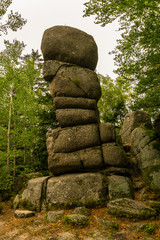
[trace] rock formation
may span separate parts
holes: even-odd
[[[155,199],[159,199],[160,195],[159,196],[160,184],[160,145],[159,134],[158,130],[159,118],[157,118],[152,126],[150,117],[146,112],[140,111],[136,111],[130,113],[126,115],[121,132],[122,139],[124,144],[128,144],[130,148],[129,157],[129,163],[130,167],[133,171],[133,176],[138,177],[144,182],[145,187],[144,191],[149,190],[153,195],[146,195],[145,198],[149,198],[150,197]]]
[[[103,168],[103,158],[100,145],[101,145],[99,130],[99,119],[97,107],[97,102],[101,95],[101,88],[96,74],[93,70],[95,69],[98,58],[97,50],[97,46],[92,36],[77,29],[65,26],[55,26],[45,31],[43,36],[41,48],[45,60],[43,69],[44,77],[49,83],[49,87],[56,110],[56,117],[60,127],[47,133],[47,148],[49,156],[48,161],[49,170],[55,175],[74,172],[93,171]]]
[[[133,191],[129,177],[128,166],[124,150],[116,144],[116,137],[115,130],[112,124],[106,123],[100,124],[97,103],[101,95],[101,87],[97,76],[94,70],[98,61],[97,46],[93,37],[84,32],[74,28],[66,26],[55,26],[45,31],[42,39],[42,43],[41,47],[44,58],[43,74],[45,80],[49,82],[49,87],[53,100],[56,111],[56,117],[59,124],[58,128],[48,131],[46,135],[47,140],[48,160],[48,165],[50,172],[55,176],[50,178],[46,177],[29,181],[27,189],[23,192],[22,199],[28,199],[34,206],[38,212],[42,209],[42,202],[44,202],[49,210],[55,205],[71,205],[76,202],[85,206],[89,202],[100,203],[107,199],[107,187],[109,192],[109,199],[115,199],[121,197],[126,197],[133,198]],[[116,182],[115,191],[113,188],[113,181]]]

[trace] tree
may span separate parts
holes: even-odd
[[[49,95],[49,90],[46,82],[43,80],[41,70],[41,57],[38,51],[33,50],[30,55],[25,56],[21,55],[25,45],[15,40],[11,43],[5,40],[5,50],[0,53],[0,89],[1,93],[0,98],[0,171],[0,193],[10,189],[14,178],[18,175],[23,173],[48,170],[47,160],[46,139],[45,135],[48,129],[52,126],[54,126],[55,120],[55,112],[53,106],[52,99]],[[6,183],[2,184],[4,177],[8,179]]]
[[[122,38],[119,40],[116,49],[112,53],[116,54],[114,59],[117,66],[116,72],[132,85],[135,94],[135,98],[133,104],[132,109],[143,109],[149,111],[153,115],[157,112],[160,107],[160,56],[160,36],[159,32],[160,26],[160,0],[125,0],[121,1],[113,0],[91,0],[85,4],[86,7],[84,16],[96,15],[95,22],[103,26],[114,21],[116,19],[118,19],[120,24],[120,29],[122,32]]]
[[[100,81],[102,93],[101,97],[98,103],[98,107],[100,115],[100,118],[102,122],[109,122],[113,124],[114,124],[117,129],[118,130],[122,124],[124,117],[128,111],[128,106],[126,105],[130,103],[126,102],[129,100],[129,88],[127,85],[121,84],[123,83],[122,78],[117,78],[115,82],[108,76],[105,77],[99,74],[98,76]]]
[[[4,23],[2,20],[3,17],[6,16],[8,7],[11,5],[12,1],[13,0],[1,0],[0,5],[0,35],[1,37],[2,33],[7,34],[9,29],[11,29],[13,31],[17,31],[17,29],[21,28],[26,22],[26,20],[22,18],[20,14],[17,12],[13,13],[13,11],[10,12],[7,17],[7,19]]]

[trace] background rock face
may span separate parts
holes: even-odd
[[[92,36],[78,29],[66,26],[55,26],[45,30],[42,40],[41,48],[44,58],[45,62],[47,60],[56,60],[64,62],[72,63],[77,65],[80,66],[94,70],[96,66],[98,58],[97,46]]]
[[[126,143],[130,143],[130,136],[132,131],[136,128],[145,123],[147,123],[151,124],[151,121],[148,114],[146,112],[142,111],[133,111],[135,112],[131,112],[126,115],[124,120],[122,128],[120,132],[122,139],[123,142]]]

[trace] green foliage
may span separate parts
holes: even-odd
[[[9,29],[11,29],[13,31],[17,31],[17,29],[22,28],[22,27],[26,22],[26,20],[22,18],[20,14],[17,12],[15,12],[14,14],[12,10],[8,15],[5,21],[1,23],[0,24],[0,35],[1,37],[2,33],[7,34]],[[1,22],[3,17],[6,17],[8,7],[11,5],[12,1],[13,0],[1,0],[0,5],[0,16]]]
[[[14,40],[13,43],[6,41],[5,42],[6,49],[0,53],[0,62],[1,66],[0,71],[0,89],[1,93],[0,98],[0,162],[2,173],[0,177],[0,192],[9,196],[11,193],[12,183],[16,181],[17,176],[40,171],[46,175],[48,170],[47,158],[48,156],[46,146],[46,133],[48,129],[55,127],[55,112],[53,108],[52,98],[49,94],[47,83],[43,80],[41,72],[42,65],[40,56],[37,51],[32,50],[31,55],[23,56],[22,52],[25,46],[24,44]],[[5,174],[8,174],[7,181]]]
[[[156,223],[151,223],[149,224],[148,224],[145,226],[143,231],[147,232],[145,233],[153,234],[155,230],[156,225],[154,224]]]
[[[101,97],[98,103],[98,107],[100,114],[100,118],[102,122],[109,122],[113,124],[118,128],[120,127],[125,116],[127,112],[127,101],[129,101],[129,88],[126,84],[122,84],[122,80],[121,78],[117,78],[115,82],[108,76],[105,77],[99,74],[98,76],[100,81],[102,93]]]
[[[141,0],[143,1],[135,0],[114,1],[110,0],[108,1],[100,0],[91,0],[85,4],[86,7],[84,16],[96,15],[95,22],[104,26],[109,23],[112,23],[115,19],[119,20],[121,34],[121,38],[118,42],[116,49],[112,52],[115,56],[114,60],[117,67],[116,73],[123,77],[132,87],[134,100],[132,106],[132,110],[143,109],[147,111],[152,115],[156,113],[160,105],[160,78],[159,74],[160,70],[160,61],[159,56],[160,52],[160,36],[159,31],[160,27],[159,14],[160,16],[159,0],[152,1]]]
[[[8,174],[6,166],[4,166],[0,161],[0,195],[3,201],[4,200],[8,199],[8,197],[12,196],[13,193],[12,192],[13,177],[9,174]]]

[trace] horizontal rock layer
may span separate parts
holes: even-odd
[[[49,84],[50,94],[51,92],[52,97],[66,97],[83,98],[94,99],[98,101],[101,95],[101,90],[99,81],[97,76],[96,73],[88,69],[82,68],[75,66],[66,66],[60,68],[56,75],[53,79]]]

